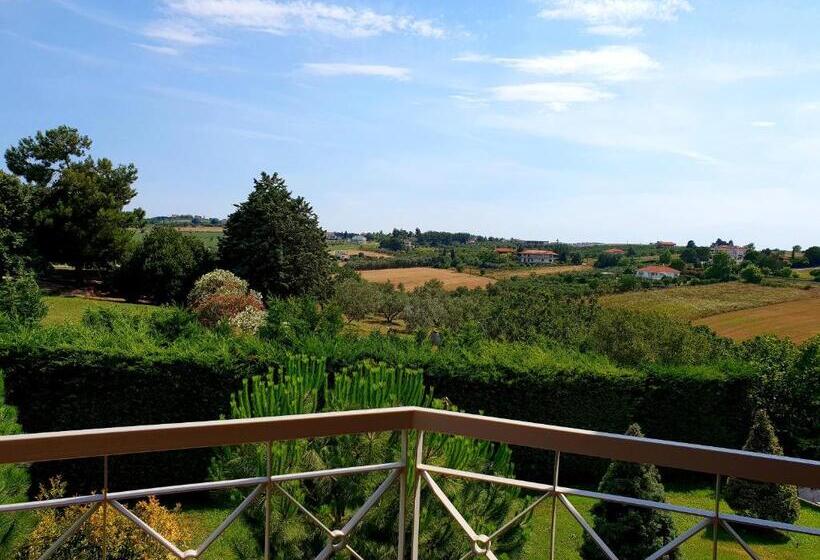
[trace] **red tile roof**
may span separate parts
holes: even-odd
[[[680,274],[680,271],[670,267],[664,266],[651,265],[638,269],[639,272],[657,273],[676,274]]]
[[[605,253],[608,254],[625,254],[625,251],[621,249],[617,248],[611,248],[613,249],[606,250]]]
[[[514,253],[516,249],[505,247],[499,247],[495,249],[495,252],[499,254],[503,254]]]

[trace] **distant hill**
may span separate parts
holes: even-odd
[[[226,220],[218,218],[212,218],[195,215],[178,215],[174,214],[169,216],[157,216],[148,218],[147,223],[154,225],[168,225],[177,227],[192,226],[221,226],[225,224]]]

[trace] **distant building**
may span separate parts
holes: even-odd
[[[666,266],[648,266],[637,269],[636,276],[643,279],[654,280],[661,280],[665,278],[678,278],[680,275],[680,271]]]
[[[355,236],[351,237],[351,242],[358,244],[363,244],[367,242],[367,238],[365,236],[361,235],[353,235]]]
[[[325,232],[325,237],[326,241],[334,241],[338,240],[338,236],[334,232],[328,231]]]
[[[742,262],[747,251],[747,247],[735,245],[731,241],[728,243],[719,244],[714,244],[710,247],[713,254],[719,252],[725,253],[731,257],[736,262]]]
[[[667,249],[676,247],[676,243],[671,241],[657,241],[655,245],[656,245],[656,248],[663,248]]]
[[[558,258],[558,253],[548,250],[524,250],[518,254],[518,259],[521,264],[551,264],[556,262]]]
[[[501,255],[512,254],[516,252],[517,251],[513,248],[507,247],[497,247],[499,248],[495,248],[495,253]]]
[[[617,248],[614,248],[604,251],[604,254],[613,255],[624,255],[625,251],[621,249]]]

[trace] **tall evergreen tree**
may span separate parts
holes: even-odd
[[[292,197],[283,178],[276,173],[270,175],[264,172],[254,182],[254,189],[246,201],[238,205],[236,211],[229,216],[219,243],[219,255],[224,266],[249,281],[251,287],[268,296],[280,297],[309,294],[322,298],[327,296],[333,261],[326,248],[324,233],[319,226],[318,218],[309,203],[302,197]]]
[[[666,512],[643,508],[637,508],[609,502],[599,502],[591,509],[594,520],[594,529],[603,540],[621,560],[642,560],[675,538],[676,534],[671,516]],[[657,468],[653,465],[629,463],[612,461],[599,485],[599,492],[659,502],[665,502],[665,491]],[[606,557],[593,540],[585,533],[581,553],[583,560],[602,560]],[[632,424],[626,432],[627,436],[644,437],[638,424]],[[680,551],[676,549],[663,557],[668,560],[681,558]]]
[[[724,495],[727,502],[735,511],[741,515],[788,523],[793,523],[799,515],[800,507],[796,486],[749,481],[730,477],[727,482]],[[782,456],[783,452],[773,426],[765,410],[759,409],[754,413],[752,426],[743,450]]]
[[[17,145],[6,149],[5,160],[9,171],[23,179],[31,189],[33,206],[32,221],[34,243],[40,255],[48,262],[72,264],[80,273],[88,266],[108,267],[118,262],[124,253],[132,233],[128,228],[141,222],[144,214],[141,209],[123,211],[137,193],[132,187],[137,178],[137,170],[133,164],[115,166],[111,161],[105,158],[94,160],[88,153],[92,141],[72,127],[61,126],[20,140]]]

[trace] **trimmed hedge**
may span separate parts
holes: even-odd
[[[364,338],[305,339],[297,352],[327,356],[330,372],[364,359],[422,368],[437,397],[446,397],[463,410],[535,422],[621,433],[631,422],[639,422],[650,437],[739,448],[744,441],[751,410],[749,396],[755,374],[747,367],[727,366],[720,371],[715,367],[659,368],[640,371],[616,366],[604,358],[557,347],[494,342],[483,342],[462,347],[436,349],[404,338],[374,335]],[[162,344],[135,326],[133,339],[95,327],[51,327],[0,335],[0,369],[5,369],[8,400],[19,408],[19,420],[26,432],[33,432],[214,419],[227,412],[229,396],[245,377],[265,372],[281,361],[287,352],[281,347],[254,339],[199,332]],[[117,490],[205,480],[210,453],[207,449],[110,459],[111,486]],[[101,459],[33,465],[32,474],[37,483],[59,472],[78,489],[99,488]],[[515,458],[518,476],[535,480],[549,480],[551,454],[517,448]],[[600,460],[568,458],[563,462],[562,480],[590,480],[600,475],[606,463]]]

